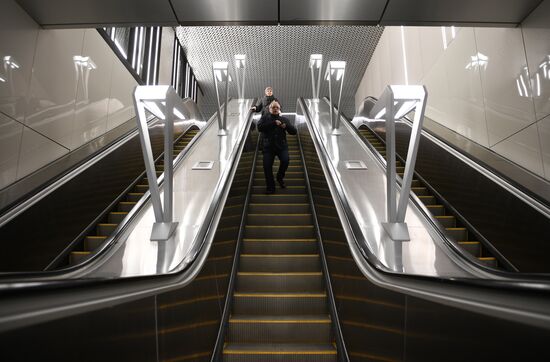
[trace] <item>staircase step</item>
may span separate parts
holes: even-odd
[[[235,314],[230,317],[227,338],[228,343],[323,343],[331,340],[331,318],[327,315],[293,315],[289,316],[275,315],[243,315]]]
[[[133,202],[123,201],[125,202],[120,202],[118,205],[118,211],[125,212],[130,212],[132,209],[137,203],[138,202]]]
[[[479,257],[478,260],[485,265],[489,267],[497,268],[498,266],[498,264],[496,258],[492,257]]]
[[[429,211],[435,216],[440,216],[445,215],[445,209],[443,205],[426,205]]]
[[[319,256],[318,254],[241,254],[240,259],[240,271],[247,272],[310,272],[319,271],[321,266]]]
[[[313,238],[315,235],[315,230],[313,225],[286,225],[276,226],[272,225],[268,226],[252,225],[246,225],[245,228],[245,237],[249,238]]]
[[[84,261],[89,258],[92,254],[91,252],[87,251],[74,251],[69,254],[69,264],[71,265],[75,265],[80,263]]]
[[[305,184],[305,179],[303,178],[285,177],[284,181],[287,186],[304,186]],[[255,185],[265,185],[265,178],[263,177],[263,173],[260,175],[255,175],[254,182]]]
[[[324,282],[322,272],[315,272],[273,273],[243,272],[237,272],[237,280],[236,289],[239,293],[256,292],[286,293],[295,292],[314,292],[321,293],[324,289]]]
[[[277,194],[305,194],[306,190],[305,186],[288,186],[284,189],[278,188],[277,190]],[[264,184],[263,186],[253,186],[252,193],[253,194],[257,194],[264,193],[266,188]],[[246,182],[248,183],[248,179]]]
[[[244,238],[242,246],[242,253],[247,254],[317,254],[318,252],[317,240],[312,238],[312,239],[251,239]]]
[[[84,240],[84,250],[87,251],[93,251],[96,249],[106,241],[107,237],[108,236],[87,236]]]
[[[130,202],[135,202],[139,201],[144,194],[145,193],[138,193],[130,192],[132,193],[128,193],[126,199]]]
[[[428,196],[430,195],[429,190],[425,187],[411,187],[411,191],[415,193],[418,196]]]
[[[436,204],[436,200],[434,196],[418,196],[419,199],[426,205],[434,205]]]
[[[224,346],[223,357],[223,362],[254,362],[258,361],[279,362],[292,361],[315,362],[337,362],[337,351],[333,344],[300,344],[296,343],[288,344],[273,344],[275,343],[263,344],[256,343],[254,344],[229,343]]]

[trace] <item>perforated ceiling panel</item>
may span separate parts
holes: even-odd
[[[347,62],[342,97],[342,111],[349,116],[354,115],[354,96],[383,30],[383,27],[355,26],[227,26],[213,27],[178,27],[177,34],[204,93],[204,97],[201,102],[201,108],[207,117],[215,112],[217,102],[211,67],[214,61],[229,61],[232,67],[234,54],[247,54],[246,85],[245,96],[249,98],[262,96],[266,86],[271,85],[274,89],[274,94],[282,103],[284,112],[295,112],[297,97],[311,98],[311,73],[308,67],[310,54],[315,53],[324,54],[324,68],[329,60],[342,60]],[[320,95],[328,95],[328,82],[322,81]],[[235,82],[230,85],[230,96],[237,97]]]

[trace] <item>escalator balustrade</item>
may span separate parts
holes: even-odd
[[[316,235],[313,223],[298,143],[296,137],[289,137],[290,164],[285,180],[287,187],[283,189],[277,187],[276,194],[264,195],[265,183],[260,154],[257,162],[250,200],[233,296],[233,306],[229,319],[223,352],[223,361],[281,361],[285,360],[308,361],[336,361],[337,356],[332,325]]]
[[[443,202],[427,188],[425,184],[414,175],[412,180],[411,189],[424,204],[434,217],[444,228],[448,236],[458,244],[459,246],[479,260],[479,262],[489,267],[498,268],[498,261],[483,245],[483,244],[472,235],[465,226],[461,225],[451,210],[445,206]],[[367,127],[362,126],[359,130],[365,141],[369,143],[386,159],[386,147],[382,140]],[[405,168],[405,164],[396,155],[396,171],[398,176],[403,177]]]
[[[91,233],[84,238],[82,243],[79,244],[75,250],[71,251],[68,262],[70,266],[80,263],[92,255],[107,239],[112,234],[119,224],[129,213],[149,188],[148,180],[146,176],[137,183],[107,215],[102,221],[98,223]],[[175,142],[173,151],[175,157],[182,152],[192,139],[196,136],[199,131],[198,129],[193,129],[188,131]],[[163,157],[159,157],[155,164],[156,174],[158,178],[164,171]]]

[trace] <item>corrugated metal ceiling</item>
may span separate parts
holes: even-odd
[[[369,26],[209,26],[207,27],[177,27],[177,34],[204,93],[204,97],[201,102],[201,108],[206,116],[213,114],[216,108],[216,97],[211,67],[214,61],[228,61],[232,64],[233,54],[247,54],[246,84],[245,97],[260,97],[265,87],[271,85],[274,89],[274,94],[281,100],[284,112],[295,112],[297,97],[311,97],[311,76],[308,66],[310,53],[319,53],[324,55],[324,67],[328,60],[347,60],[347,66],[342,98],[342,111],[349,116],[354,116],[354,95],[381,35],[384,27]],[[320,96],[328,95],[328,83],[322,81]],[[230,84],[230,96],[237,97],[236,84]]]

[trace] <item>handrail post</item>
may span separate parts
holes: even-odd
[[[336,136],[341,134],[341,131],[339,129],[340,122],[341,102],[341,98],[342,94],[346,63],[345,61],[330,61],[327,66],[325,74],[325,78],[329,83],[329,90],[330,114],[332,130],[331,134]],[[334,119],[332,91],[332,78],[335,78],[336,83],[340,82],[337,107],[338,111],[336,115],[336,119]]]
[[[174,118],[179,114],[184,117],[176,108],[176,103],[179,97],[174,89],[168,86],[136,86],[134,93],[134,103],[142,150],[155,218],[150,239],[154,241],[167,241],[177,229],[178,223],[173,221],[173,152]],[[164,180],[163,185],[164,191],[164,206],[161,202],[160,190],[157,179],[145,110],[149,111],[164,121]]]
[[[218,123],[219,127],[218,136],[226,136],[227,134],[226,124],[227,118],[227,104],[229,100],[228,88],[231,78],[228,72],[228,62],[214,62],[212,67],[218,105],[217,109]],[[225,82],[225,102],[223,116],[221,115],[222,101],[219,90],[219,83],[222,83]]]
[[[427,89],[423,86],[409,86],[394,85],[386,87],[382,95],[371,111],[372,119],[386,119],[386,159],[387,163],[386,174],[387,221],[381,224],[393,241],[406,241],[410,240],[408,229],[405,219],[419,143],[427,98]],[[395,128],[395,121],[403,117],[413,110],[415,111],[404,174],[402,180],[399,201],[397,201],[396,163]]]

